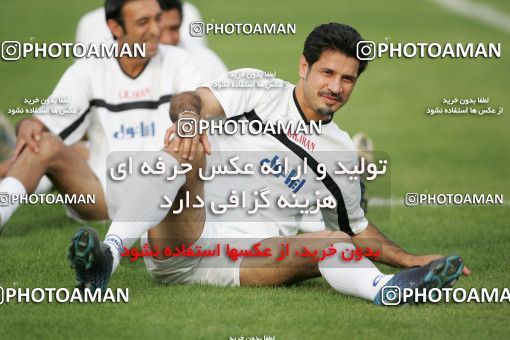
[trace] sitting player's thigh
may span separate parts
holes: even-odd
[[[90,157],[90,152],[87,140],[81,140],[69,146],[73,151],[74,152],[78,153],[79,156],[85,160],[88,160]]]
[[[85,194],[94,195],[95,199],[95,204],[69,204],[79,215],[82,219],[89,220],[103,220],[108,219],[107,207],[106,204],[104,190],[99,180],[86,161],[73,148],[65,147],[59,154],[58,161],[53,165],[51,173],[47,174],[59,192],[64,194],[75,195]]]
[[[149,230],[149,238],[151,246],[161,248],[168,246],[172,248],[184,244],[190,244],[196,242],[200,237],[203,232],[206,219],[206,212],[204,207],[200,208],[187,207],[177,214],[171,213],[177,206],[172,206],[169,212],[164,219],[160,223]],[[201,145],[199,145],[196,157],[190,162],[192,166],[192,170],[186,173],[186,183],[180,188],[173,202],[184,202],[187,194],[191,197],[198,196],[204,198],[204,184],[199,175],[199,168],[205,167],[206,163],[205,154]],[[169,148],[163,150],[171,155],[181,163],[187,162],[180,157],[180,155]],[[165,257],[162,255],[157,259],[161,260]]]
[[[247,257],[242,260],[240,271],[240,285],[279,285],[292,283],[320,276],[318,266],[318,262],[309,257],[296,256],[296,251],[301,251],[305,245],[312,254],[316,249],[320,256],[322,250],[333,244],[341,242],[346,243],[352,243],[351,239],[346,233],[339,231],[321,231],[317,232],[303,234],[293,237],[275,237],[262,240],[260,249],[271,248],[271,256],[267,257]],[[288,245],[288,256],[282,256],[282,252],[287,250],[286,245]]]

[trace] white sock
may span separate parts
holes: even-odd
[[[46,176],[43,176],[39,182],[38,185],[35,190],[34,193],[38,194],[42,193],[46,193],[50,191],[52,189],[53,185],[53,184],[50,179]]]
[[[118,200],[116,211],[109,229],[105,238],[105,243],[110,246],[114,260],[113,273],[117,267],[120,261],[120,254],[124,252],[124,247],[131,248],[137,240],[138,241],[143,234],[153,227],[161,222],[166,216],[170,209],[161,209],[160,204],[164,202],[162,198],[165,194],[172,201],[174,200],[179,190],[185,182],[185,176],[181,175],[172,181],[167,181],[156,177],[152,179],[145,176],[131,178],[122,184],[123,186],[115,189],[114,197]],[[167,153],[162,152],[161,155],[168,167],[178,164],[177,160]]]
[[[110,248],[113,258],[112,274],[115,271],[119,264],[121,257],[121,255],[124,251],[124,247],[131,248],[137,240],[139,240],[142,235],[158,223],[148,222],[114,222],[110,226],[104,241]]]
[[[338,243],[333,245],[337,251],[335,255],[327,258],[323,261],[319,263],[319,269],[322,275],[331,286],[336,290],[341,293],[362,298],[373,301],[379,291],[394,275],[385,275],[379,271],[371,261],[364,257],[359,261],[352,260],[347,262],[341,258],[341,253],[346,250],[349,252],[356,249],[354,245],[346,243]]]
[[[19,205],[19,199],[14,199],[15,196],[26,195],[26,190],[22,183],[17,179],[13,177],[7,177],[1,181],[0,186],[0,228],[5,225]]]

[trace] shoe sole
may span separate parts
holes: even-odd
[[[429,290],[435,288],[441,289],[444,288],[452,288],[462,273],[464,266],[462,258],[456,255],[452,255],[444,258],[440,261],[431,265],[430,272],[427,273],[424,279],[424,283],[418,288]],[[433,292],[433,299],[438,298],[438,292]]]
[[[427,284],[435,284],[435,288],[451,287],[460,276],[464,267],[464,264],[460,256],[453,255],[444,258],[446,259],[433,265],[430,272],[426,276],[424,280]]]
[[[67,255],[71,268],[75,269],[77,272],[89,270],[93,265],[96,258],[99,258],[100,244],[98,235],[92,228],[86,227],[82,227],[76,231],[71,239]],[[89,284],[87,282],[83,282],[79,279],[77,279],[77,285],[79,288]]]
[[[421,284],[413,288],[419,291],[425,290],[428,291],[434,288],[440,289],[452,287],[456,282],[462,273],[464,266],[462,258],[456,255],[450,255],[434,261],[429,266]],[[420,304],[424,302],[423,300],[415,302],[413,298],[403,302],[403,301],[395,304],[391,303],[382,303],[386,299],[378,294],[373,302],[377,305],[384,306],[399,306]],[[432,291],[431,299],[437,299],[439,292]]]

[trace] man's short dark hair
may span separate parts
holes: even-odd
[[[326,50],[331,50],[340,52],[350,57],[356,58],[359,62],[358,76],[365,70],[368,64],[368,60],[360,60],[357,55],[357,45],[359,42],[364,40],[361,36],[358,31],[350,26],[338,23],[330,23],[321,25],[315,28],[307,37],[304,44],[303,54],[310,68],[319,59],[322,52]]]
[[[112,19],[116,21],[122,28],[126,28],[124,26],[124,21],[122,15],[122,9],[124,5],[130,1],[134,1],[132,0],[105,0],[104,8],[105,10],[106,22],[107,20]]]
[[[160,6],[162,10],[163,11],[167,11],[175,9],[177,9],[178,12],[180,16],[181,21],[183,17],[182,7],[182,3],[180,1],[176,0],[158,0]]]

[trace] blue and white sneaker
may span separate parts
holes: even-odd
[[[415,303],[414,294],[403,301],[402,296],[403,289],[409,288],[413,290],[418,289],[419,293],[423,290],[427,291],[434,288],[448,288],[453,286],[461,275],[464,265],[462,258],[456,255],[451,255],[437,259],[426,265],[401,271],[394,275],[378,293],[374,300],[374,304],[378,305],[391,306],[406,304],[411,304]],[[435,295],[433,299],[437,298],[437,291]]]
[[[113,264],[113,258],[109,246],[99,240],[98,234],[93,228],[87,227],[82,227],[76,231],[72,238],[68,251],[68,259],[72,268],[76,270],[77,287],[82,290],[86,288],[93,290],[99,289],[106,290],[110,278]]]

